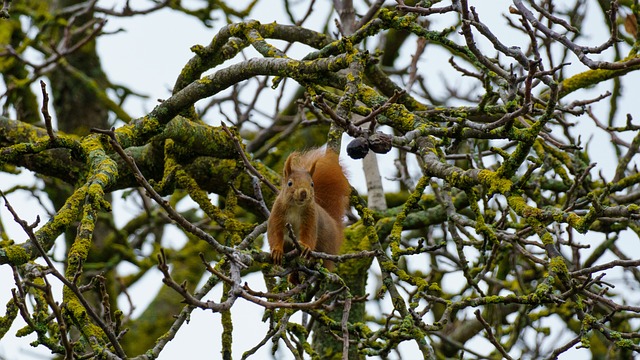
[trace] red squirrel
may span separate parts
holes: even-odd
[[[343,241],[343,218],[347,209],[351,189],[343,169],[340,164],[338,155],[330,149],[324,150],[319,148],[304,152],[293,152],[285,161],[283,173],[282,188],[275,201],[270,214],[267,233],[273,262],[281,265],[284,252],[294,249],[285,224],[290,223],[297,240],[302,248],[302,255],[306,256],[310,250],[318,251],[334,255],[338,253]],[[333,270],[333,262],[325,259],[324,266]]]

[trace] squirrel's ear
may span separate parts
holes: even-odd
[[[316,169],[316,167],[318,160],[314,161],[309,171],[309,173],[312,177]]]
[[[292,172],[291,164],[293,157],[292,155],[289,155],[285,162],[283,172],[284,177],[286,178],[290,177],[289,176]]]

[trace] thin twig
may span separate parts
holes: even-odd
[[[342,358],[344,360],[349,360],[349,336],[348,323],[351,306],[351,297],[347,296],[345,300],[341,323],[342,331],[342,343],[343,341]]]
[[[387,110],[390,106],[398,101],[402,95],[406,93],[405,89],[400,91],[394,91],[394,93],[383,105],[373,109],[369,114],[362,119],[358,120],[359,121],[354,122],[354,125],[359,126],[368,122],[375,120],[375,117],[381,113]]]
[[[48,94],[46,90],[46,86],[45,82],[41,80],[40,83],[43,97],[43,101],[41,111],[43,115],[47,132],[51,141],[55,143],[56,139],[57,139],[54,131],[52,125],[52,119],[50,113],[49,115],[48,106],[49,98]]]
[[[640,260],[614,260],[607,263],[586,268],[574,271],[569,273],[572,276],[588,275],[597,272],[609,269],[616,267],[621,267],[628,268],[640,266]]]
[[[367,12],[360,20],[356,21],[355,25],[354,26],[354,30],[360,29],[360,28],[373,19],[373,18],[377,13],[378,11],[382,6],[385,0],[375,0],[377,1],[373,4],[371,6]]]
[[[410,12],[416,13],[421,15],[442,14],[459,10],[459,1],[453,1],[453,4],[448,6],[438,8],[434,7],[429,8],[410,6],[405,5],[404,1],[397,0],[398,5],[396,7],[399,11]]]
[[[272,190],[276,194],[280,193],[276,186],[269,181],[252,165],[250,161],[247,157],[239,141],[231,132],[225,123],[221,121],[221,125],[223,129],[228,135],[234,143],[235,146],[245,165],[249,171]]]
[[[487,334],[487,338],[496,348],[503,356],[504,358],[509,360],[513,360],[513,359],[495,337],[491,328],[491,327],[481,315],[480,310],[476,310],[474,313],[479,322],[481,323],[485,330]]]

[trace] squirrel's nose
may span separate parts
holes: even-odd
[[[307,197],[307,191],[303,189],[303,190],[300,191],[299,196],[300,200],[305,200]]]

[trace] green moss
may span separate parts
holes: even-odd
[[[634,349],[635,347],[635,343],[630,339],[621,339],[615,341],[615,345],[621,348],[626,349]],[[613,336],[613,333],[620,335],[619,333],[611,331]]]
[[[21,265],[26,263],[31,260],[29,253],[26,251],[22,245],[9,245],[11,246],[4,247],[0,249],[0,254],[6,256],[10,264],[15,265]]]
[[[391,234],[389,236],[392,253],[392,258],[396,261],[398,260],[400,252],[400,244],[403,227],[407,214],[411,211],[421,198],[424,191],[429,182],[430,178],[426,176],[422,176],[418,182],[415,189],[411,194],[398,214],[392,228]]]
[[[540,220],[543,216],[543,210],[529,206],[526,202],[524,198],[518,195],[510,195],[507,199],[510,206],[516,213],[526,218],[532,217]]]
[[[67,287],[63,287],[63,296],[66,306],[64,309],[64,315],[79,328],[83,336],[85,342],[89,342],[89,339],[97,340],[103,344],[107,342],[108,340],[101,328],[92,323],[82,303],[78,299],[73,291]]]
[[[500,242],[492,227],[488,225],[484,222],[484,218],[480,216],[481,217],[477,217],[476,230],[479,233],[486,237],[488,243],[491,244],[499,244]]]
[[[98,150],[102,150],[103,148],[102,143],[99,136],[95,135],[93,136],[88,136],[84,138],[82,142],[82,146],[86,153],[90,153]]]
[[[612,70],[606,69],[602,69],[588,70],[570,77],[562,81],[559,93],[559,98],[562,98],[571,93],[577,90],[587,88],[616,77],[622,76],[629,72],[640,69],[640,65],[636,65],[621,69]],[[632,56],[621,60],[623,62],[636,58],[636,56]]]
[[[622,190],[632,186],[636,184],[640,183],[640,173],[636,173],[625,177],[617,182],[609,185],[610,191],[613,192]]]
[[[230,309],[221,312],[221,322],[223,329],[222,337],[221,338],[223,359],[230,359],[232,351],[232,343],[233,323]],[[228,295],[231,291],[231,286],[225,282],[223,286],[222,296],[220,302],[223,303],[228,300]]]
[[[206,56],[204,53],[205,47],[202,45],[196,44],[198,45],[195,45],[191,46],[190,51],[199,56],[205,55]]]
[[[569,224],[574,227],[575,230],[582,234],[586,233],[589,229],[591,225],[596,219],[598,214],[596,210],[593,206],[589,206],[589,212],[581,218],[581,217],[573,213],[569,214],[568,219],[567,218]]]
[[[452,186],[462,189],[467,189],[477,184],[474,179],[467,175],[462,171],[451,171],[446,178],[447,181],[451,183]],[[433,151],[436,152],[435,148]]]
[[[368,236],[368,228],[363,224],[362,219],[345,229],[345,238],[346,240],[342,247],[341,252],[344,253],[359,251],[363,249],[370,249],[371,245],[370,240]]]
[[[206,76],[196,81],[196,83],[204,85],[208,85],[212,83],[212,79]]]
[[[12,298],[6,303],[6,312],[4,317],[0,317],[0,338],[1,340],[9,330],[11,326],[19,311],[18,307],[15,302],[16,301]]]
[[[145,144],[149,138],[161,132],[164,124],[160,124],[157,117],[153,116],[145,116],[145,117],[137,119],[125,125],[120,127],[115,130],[117,140],[124,149],[134,146],[140,146]],[[158,115],[162,116],[166,109],[165,107],[160,106],[156,108],[160,113]]]
[[[380,95],[376,90],[371,87],[364,84],[358,84],[358,98],[364,103],[371,107],[380,106],[384,104],[388,100],[384,96]]]
[[[573,228],[580,226],[580,224],[582,220],[577,214],[573,213],[569,213],[567,217],[567,221]]]
[[[96,211],[92,208],[90,204],[85,204],[84,207],[83,216],[75,239],[68,253],[68,259],[66,275],[69,279],[74,277],[76,273],[80,273],[82,264],[85,262],[90,250],[92,242],[91,242],[95,226],[96,216]]]
[[[504,303],[504,297],[495,295],[496,296],[487,296],[484,298],[486,302],[486,304],[500,304]]]
[[[568,269],[563,257],[561,256],[551,257],[549,264],[549,270],[557,274],[564,274],[568,277]]]
[[[552,235],[549,233],[547,232],[543,234],[541,238],[543,244],[546,245],[551,245],[554,243]]]
[[[416,122],[416,117],[413,113],[408,111],[403,105],[399,104],[391,104],[388,108],[384,113],[391,121],[394,127],[400,131],[408,131],[414,129]]]
[[[548,294],[552,291],[552,288],[550,284],[546,282],[541,282],[536,288],[533,294],[529,295],[533,303],[539,303],[543,301],[544,299],[548,298]],[[551,283],[554,281],[550,281]]]

